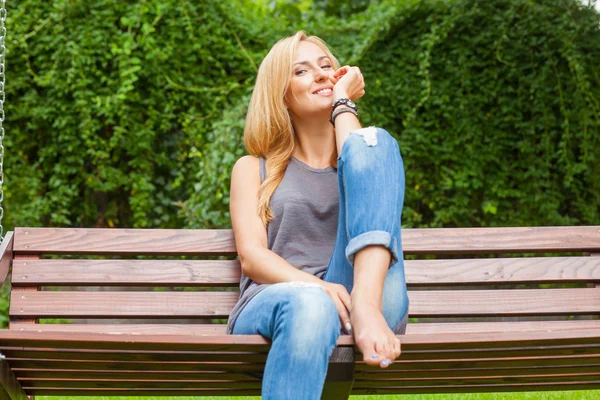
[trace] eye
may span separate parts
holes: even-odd
[[[303,72],[307,70],[299,70],[295,72],[295,75],[298,75]]]
[[[332,66],[330,65],[326,65],[322,66],[322,68],[332,68]]]

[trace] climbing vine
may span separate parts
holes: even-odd
[[[25,0],[9,3],[8,49],[5,221],[8,226],[188,227],[229,227],[228,201],[230,168],[243,153],[242,136],[245,114],[257,68],[269,48],[280,38],[302,28],[325,39],[343,64],[359,65],[365,77],[367,94],[360,101],[362,125],[379,125],[391,131],[399,141],[406,166],[407,188],[403,222],[405,226],[462,226],[599,224],[600,162],[600,75],[596,67],[600,54],[599,13],[575,0],[536,2],[524,0],[475,1],[469,0],[343,1],[339,0],[265,1],[236,0],[191,2],[175,0],[150,0],[135,2]]]

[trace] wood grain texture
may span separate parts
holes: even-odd
[[[69,351],[76,356],[72,360],[60,358],[59,351],[40,351],[40,355],[35,355],[33,351],[25,350],[20,358],[18,350],[7,359],[16,371],[29,371],[33,370],[52,371],[62,370],[77,371],[154,371],[191,372],[206,371],[255,372],[264,370],[266,357],[261,361],[248,362],[236,361],[198,361],[198,356],[188,355],[189,359],[180,361],[170,361],[164,356],[165,360],[145,361],[117,361],[109,359],[93,359],[90,352],[83,351],[79,352]],[[573,367],[586,367],[600,364],[600,354],[584,354],[560,355],[556,354],[537,356],[521,355],[512,357],[501,354],[495,358],[465,358],[460,354],[454,353],[454,358],[436,359],[423,360],[403,355],[384,371],[390,373],[416,371],[438,370],[442,371],[455,370],[524,368]],[[356,362],[356,374],[382,372],[378,368],[374,368],[361,362]],[[119,355],[119,352],[107,352],[101,353],[96,351],[96,354]],[[49,356],[41,359],[40,356]]]
[[[429,386],[416,385],[412,386],[377,388],[357,388],[352,390],[352,395],[375,395],[398,394],[422,394],[435,393],[439,394],[452,393],[478,393],[501,392],[524,392],[585,390],[596,390],[600,388],[600,380],[594,381],[566,382],[557,381],[540,383],[535,381],[533,382],[510,384],[512,383],[492,384],[441,385],[441,384]]]
[[[0,246],[0,286],[2,286],[8,275],[12,264],[13,256],[13,232],[9,230],[6,234]]]
[[[189,230],[141,229],[29,228],[15,228],[14,251],[25,253],[88,254],[138,254],[173,255],[235,254],[236,250],[232,230]],[[600,252],[600,226],[580,226],[578,227],[530,227],[508,228],[479,228],[407,229],[402,231],[403,247],[406,254],[471,254],[537,252]]]
[[[163,286],[168,287],[179,286],[238,287],[241,276],[241,269],[239,260],[102,260],[41,259],[36,261],[16,260],[13,265],[13,286],[120,286],[124,287],[137,286]]]
[[[592,390],[600,388],[600,381],[585,381],[581,382],[527,383],[516,384],[460,385],[408,386],[400,388],[372,388],[356,389],[352,390],[352,395],[408,394],[447,393],[500,392],[511,392],[577,390]],[[48,396],[167,396],[260,396],[260,389],[204,389],[192,388],[136,390],[132,389],[80,389],[42,388],[27,388],[32,394]]]
[[[226,324],[38,324],[34,325],[15,322],[9,328],[19,331],[72,332],[110,333],[119,334],[156,334],[205,335],[226,334]],[[593,328],[600,329],[600,320],[566,320],[564,321],[528,321],[506,322],[471,322],[449,323],[410,323],[407,327],[407,334],[459,333],[480,332],[534,332],[542,330],[550,331],[567,330],[582,328]]]
[[[15,260],[13,266],[12,285],[17,286],[161,286],[169,287],[178,286],[238,286],[241,275],[240,261],[234,260],[76,260],[39,259],[41,260]],[[525,258],[448,259],[444,260],[405,260],[406,279],[409,287],[428,285],[448,285],[516,283],[562,283],[575,282],[579,283],[600,282],[600,257],[533,257]]]
[[[167,255],[232,255],[236,253],[235,244],[232,230],[159,229],[112,229],[96,228],[92,229],[82,228],[15,228],[15,251],[26,253],[85,254],[119,254],[123,255],[140,254]]]
[[[23,378],[19,381],[24,387],[73,388],[112,388],[145,389],[164,388],[177,389],[182,387],[191,388],[221,388],[252,389],[261,387],[261,382],[257,380],[244,380],[240,381],[228,380],[203,380],[189,379],[183,380],[149,379],[130,380],[125,378],[119,379],[71,379],[67,378],[61,379],[45,378],[33,379]],[[392,380],[356,381],[352,389],[355,390],[374,387],[380,388],[393,387],[399,388],[417,386],[492,384],[527,384],[534,383],[541,384],[559,382],[565,383],[570,382],[593,382],[600,381],[600,373],[541,375],[505,376],[460,376],[448,378],[443,377],[435,378],[403,377],[399,376]]]
[[[12,287],[11,296],[17,298],[30,293],[38,291],[38,287],[33,287]],[[9,327],[12,322],[18,322],[21,324],[28,324],[33,325],[37,323],[36,318],[30,318],[23,316],[14,316],[9,319]],[[13,262],[18,261],[24,260],[33,261],[40,259],[40,254],[13,254],[14,258]]]
[[[237,301],[239,294],[235,292],[110,292],[41,291],[25,293],[13,291],[9,313],[11,318],[141,318],[149,317],[164,318],[198,318],[203,317],[226,318]],[[534,289],[512,290],[447,290],[409,291],[410,302],[410,317],[506,316],[595,314],[600,312],[600,291],[589,288],[580,289]]]
[[[41,332],[19,332],[12,330],[2,330],[0,334],[0,347],[30,347],[72,349],[125,350],[161,350],[174,352],[179,351],[210,351],[214,352],[231,351],[268,351],[269,342],[260,335],[220,335],[208,336],[186,335],[123,335],[87,333]],[[430,352],[435,349],[438,353],[490,349],[516,349],[530,347],[546,347],[590,349],[594,351],[600,350],[600,331],[593,328],[551,332],[507,332],[455,334],[407,335],[401,336],[404,347],[404,353],[417,352]],[[354,341],[350,335],[343,335],[338,338],[338,346],[354,346]]]
[[[219,380],[260,381],[260,377],[238,372],[230,372],[226,370],[210,371],[171,371],[165,368],[161,371],[149,371],[131,370],[127,371],[91,370],[84,371],[80,370],[59,369],[55,370],[28,369],[15,371],[17,379],[21,382],[32,380],[61,380],[70,379],[94,381],[98,380],[155,381],[163,380],[170,381]],[[501,377],[505,378],[516,377],[524,377],[533,375],[542,377],[600,375],[600,365],[586,366],[560,367],[551,366],[532,368],[521,367],[500,369],[491,368],[411,370],[405,371],[396,370],[392,371],[380,370],[382,371],[368,372],[362,371],[356,374],[356,383],[374,382],[382,380],[397,381],[405,381],[415,379],[425,379],[480,378]]]
[[[175,351],[156,350],[156,345],[144,344],[144,348],[138,348],[134,351],[128,350],[123,343],[109,343],[95,344],[105,348],[84,349],[56,348],[40,349],[41,346],[4,346],[0,347],[7,354],[7,358],[15,368],[14,362],[20,360],[60,363],[61,362],[84,362],[122,364],[137,364],[137,369],[144,369],[153,364],[158,363],[157,369],[161,370],[174,363],[188,362],[193,363],[246,363],[265,364],[267,356],[268,342],[262,348],[260,343],[231,345],[220,342],[214,338],[208,338],[209,344],[217,343],[215,347],[219,349],[212,352],[208,344],[195,346],[200,350]],[[506,342],[498,343],[485,343],[478,347],[473,343],[450,343],[447,350],[443,351],[443,345],[436,344],[437,349],[429,350],[422,344],[412,344],[403,347],[401,362],[438,362],[456,360],[516,359],[524,357],[535,358],[587,356],[600,358],[600,347],[593,344],[572,344],[583,342],[585,338],[573,338],[564,341],[571,344],[558,344],[556,340],[545,346],[540,345],[541,339],[533,344],[520,346]],[[356,368],[374,371],[380,369],[364,364],[362,355],[357,353],[355,357]],[[352,345],[345,342],[349,339],[342,339],[337,341],[341,348]],[[388,370],[398,369],[393,364]],[[87,369],[101,369],[97,366]]]

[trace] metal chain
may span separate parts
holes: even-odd
[[[5,95],[5,57],[6,49],[5,45],[6,33],[5,22],[7,15],[7,11],[5,7],[5,0],[0,0],[0,243],[4,238],[4,229],[2,224],[2,220],[4,215],[4,211],[2,204],[4,197],[3,185],[4,181],[4,172],[3,168],[4,160],[4,148],[3,144],[4,134],[4,129],[3,124],[5,117],[4,111]]]

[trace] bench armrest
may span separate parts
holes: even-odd
[[[13,255],[13,232],[9,230],[6,234],[4,239],[0,245],[0,287],[3,285],[12,265]]]

